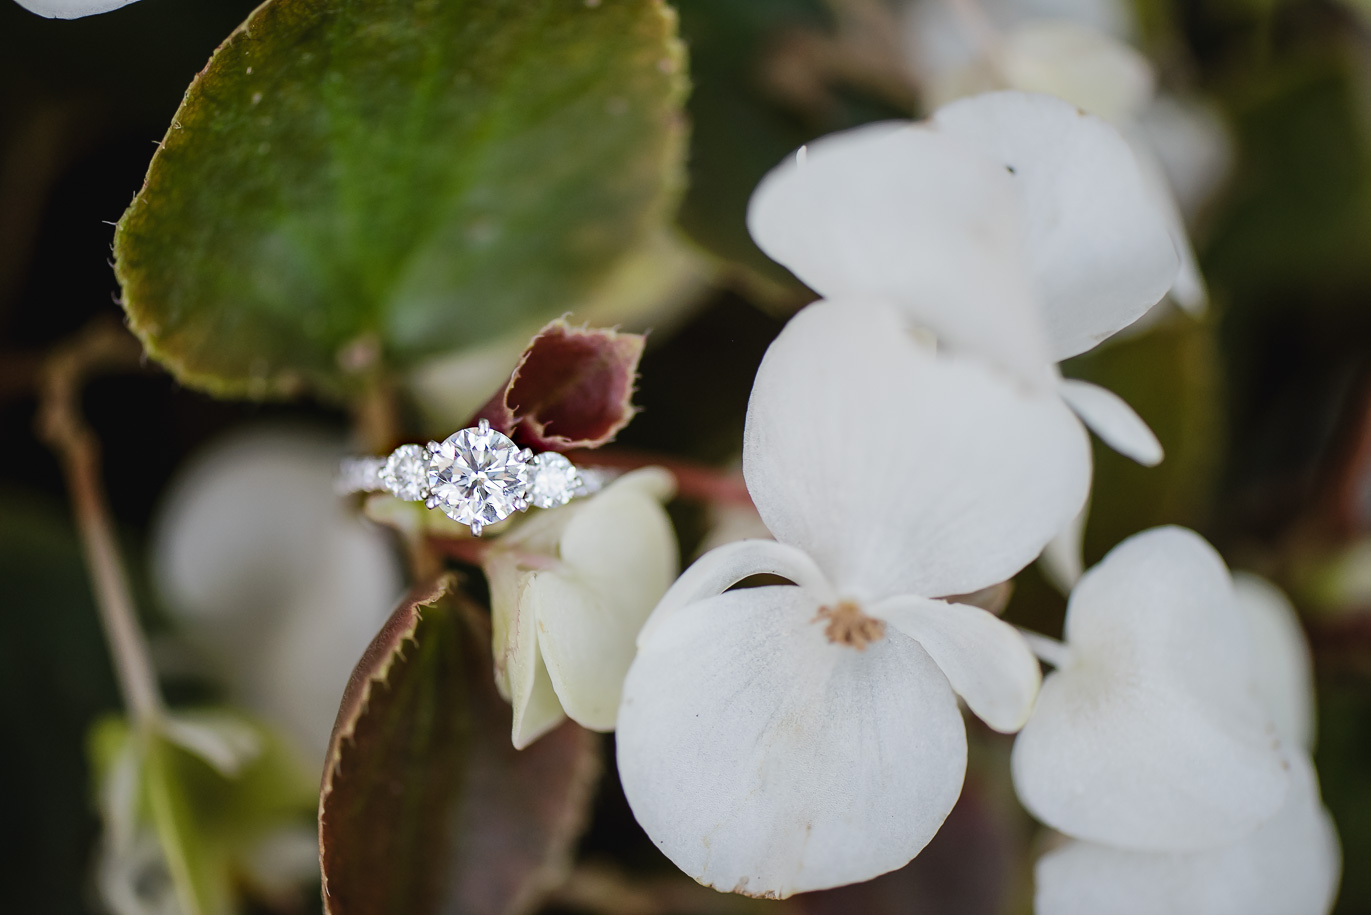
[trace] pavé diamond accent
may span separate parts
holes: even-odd
[[[378,476],[385,489],[400,499],[411,501],[417,501],[425,498],[428,486],[428,466],[424,449],[420,445],[408,444],[399,447],[388,457]]]
[[[574,498],[583,487],[578,469],[562,454],[555,452],[545,452],[535,456],[532,462],[533,467],[528,494],[529,503],[539,508],[550,508],[566,504]]]
[[[471,526],[474,534],[479,534],[482,527],[495,523],[527,507],[526,499],[531,469],[526,456],[510,439],[482,422],[480,427],[460,430],[429,449],[428,486],[432,502],[454,520]]]

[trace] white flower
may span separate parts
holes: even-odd
[[[898,313],[875,304],[819,302],[796,314],[768,351],[752,388],[744,444],[744,471],[751,494],[775,541],[742,541],[708,552],[675,583],[644,626],[624,688],[617,735],[619,774],[634,813],[654,842],[688,875],[720,889],[774,897],[868,879],[907,863],[935,834],[959,795],[965,768],[965,734],[956,695],[993,728],[1011,732],[1025,721],[1041,676],[1018,632],[984,610],[931,598],[976,591],[1017,573],[1082,505],[1089,442],[1060,399],[1008,382],[976,359],[937,353],[908,334]],[[779,575],[795,585],[724,591],[761,572]]]
[[[1307,754],[1287,753],[1291,779],[1289,795],[1279,812],[1246,839],[1215,849],[1190,853],[1134,852],[1086,842],[1072,842],[1044,856],[1035,868],[1037,915],[1312,915],[1326,915],[1332,907],[1341,865],[1337,836],[1330,818],[1321,806],[1316,776]]]
[[[109,12],[124,7],[136,0],[17,0],[20,6],[40,16],[59,19],[72,19]]]
[[[998,32],[1028,21],[1067,21],[1081,24],[1123,41],[1134,41],[1137,29],[1133,7],[1127,0],[978,0],[974,7],[937,0],[911,0],[903,5],[904,39],[908,58],[922,84],[935,82],[945,74],[976,66],[984,51],[984,40]],[[979,14],[974,20],[968,13]]]
[[[1288,780],[1274,726],[1258,698],[1252,677],[1249,639],[1223,560],[1197,534],[1178,528],[1159,528],[1127,539],[1082,578],[1070,597],[1065,628],[1067,657],[1045,681],[1034,714],[1017,738],[1011,763],[1018,797],[1038,819],[1074,837],[1137,850],[1180,851],[1211,847],[1249,835],[1282,805]]]
[[[1233,575],[1235,595],[1247,621],[1254,650],[1254,677],[1259,695],[1282,739],[1290,745],[1312,751],[1315,741],[1315,696],[1310,651],[1296,612],[1286,596],[1272,583],[1252,573],[1238,572]]]
[[[387,617],[403,587],[401,569],[384,532],[356,518],[332,489],[340,451],[318,436],[282,430],[262,431],[230,436],[194,458],[172,484],[154,529],[154,576],[164,600],[186,638],[224,679],[234,699],[283,730],[306,759],[321,763],[344,686],[360,655]]]
[[[1130,150],[1112,127],[1058,99],[1016,92],[999,92],[960,101],[940,109],[927,123],[879,123],[820,139],[768,175],[755,192],[749,210],[749,227],[759,246],[823,296],[877,298],[897,306],[913,323],[930,329],[949,347],[989,357],[1038,387],[1053,387],[1108,444],[1145,464],[1156,464],[1163,454],[1153,434],[1122,400],[1107,391],[1080,381],[1059,379],[1052,363],[1089,349],[1145,313],[1168,291],[1178,265],[1174,246]]]
[[[1189,312],[1201,313],[1207,305],[1207,293],[1184,222],[1183,212],[1193,213],[1224,179],[1231,157],[1226,130],[1206,108],[1156,93],[1156,76],[1148,60],[1126,42],[1132,37],[1132,11],[1119,2],[1043,3],[1038,0],[1016,0],[985,4],[983,18],[964,22],[945,0],[915,0],[905,7],[908,54],[926,103],[932,107],[980,92],[1004,88],[1052,94],[1114,123],[1132,146],[1156,206],[1164,216],[1182,262],[1169,296]]]
[[[634,653],[634,640],[642,623],[678,574],[677,544],[671,522],[662,506],[674,493],[674,478],[661,468],[646,468],[625,475],[589,499],[538,514],[492,544],[483,564],[490,583],[497,686],[513,707],[512,745],[524,748],[568,716],[586,728],[603,731],[614,730],[623,680]]]
[[[1312,688],[1307,647],[1292,608],[1280,592],[1260,578],[1235,575],[1233,613],[1223,612],[1238,628],[1193,628],[1189,635],[1200,642],[1191,646],[1192,654],[1234,653],[1212,639],[1232,639],[1251,648],[1245,670],[1221,664],[1220,670],[1237,678],[1234,685],[1252,684],[1285,744],[1277,752],[1289,772],[1289,789],[1279,810],[1247,834],[1225,844],[1196,851],[1139,851],[1074,840],[1042,857],[1036,866],[1036,915],[1320,915],[1332,907],[1341,864],[1336,831],[1320,800],[1317,778],[1308,754],[1312,740]],[[1198,583],[1177,560],[1188,552],[1201,553],[1202,540],[1164,529],[1134,538],[1151,557],[1134,556],[1129,562],[1149,564],[1144,573],[1155,579],[1172,573]],[[1190,765],[1197,756],[1172,744],[1176,766]],[[1209,776],[1217,782],[1231,774],[1210,769]],[[1134,773],[1137,778],[1157,776],[1138,767]],[[1128,586],[1121,576],[1115,586]]]

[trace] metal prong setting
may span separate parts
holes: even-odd
[[[473,521],[470,526],[473,537],[480,537],[484,526],[482,522],[478,521]]]

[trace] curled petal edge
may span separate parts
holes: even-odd
[[[828,579],[809,555],[796,547],[770,540],[748,539],[724,545],[708,552],[689,567],[666,592],[639,633],[637,644],[643,647],[661,622],[696,601],[723,593],[742,580],[755,575],[768,574],[782,577],[807,590],[821,603],[835,602],[837,598]]]
[[[1022,636],[1014,627],[980,607],[906,595],[885,599],[871,608],[871,613],[918,643],[943,672],[955,692],[961,696],[971,710],[991,728],[1002,733],[1017,732],[1028,720],[1042,681],[1040,665]]]

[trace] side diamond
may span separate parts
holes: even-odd
[[[400,499],[411,501],[422,501],[427,495],[428,471],[424,449],[418,445],[408,444],[399,447],[389,456],[378,475],[385,489]]]
[[[550,508],[566,504],[576,496],[582,485],[579,471],[565,456],[556,452],[544,452],[533,458],[533,472],[530,480],[528,502],[539,508]]]

